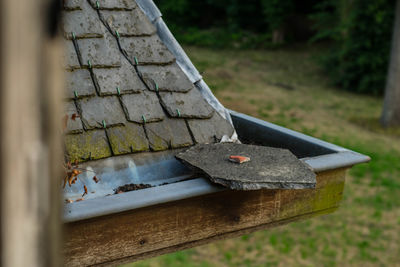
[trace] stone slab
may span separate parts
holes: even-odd
[[[193,89],[186,93],[160,92],[160,101],[162,105],[166,110],[171,117],[194,118],[209,118],[214,114],[214,110],[204,99],[201,94],[197,89]]]
[[[84,132],[80,134],[71,134],[65,136],[65,145],[68,158],[69,162],[75,162],[75,160],[80,162],[85,161],[92,159],[92,160],[109,157],[112,155],[108,141],[104,130],[96,130],[94,131],[90,131]]]
[[[120,126],[114,127],[107,129],[107,133],[110,143],[114,155],[118,155],[137,152],[149,150],[149,143],[147,139],[142,125],[133,123],[126,123],[126,125],[121,127]]]
[[[128,11],[101,11],[101,13],[110,28],[114,32],[117,30],[120,36],[148,36],[153,35],[156,31],[155,26],[151,23],[143,12],[138,8]]]
[[[79,115],[74,102],[73,101],[69,101],[64,104],[65,105],[64,110],[64,116],[67,116],[67,127],[64,132],[71,133],[79,133],[83,131],[83,127],[82,122]]]
[[[77,101],[79,110],[81,110],[82,120],[86,129],[103,128],[103,120],[105,121],[106,127],[125,124],[126,120],[123,110],[118,97],[114,96],[108,96],[106,97],[96,97],[81,99]]]
[[[156,91],[155,83],[156,85],[157,83],[159,91],[180,92],[187,92],[194,88],[193,84],[187,77],[175,62],[171,64],[164,66],[155,65],[139,66],[139,70],[142,75],[144,80],[152,91]]]
[[[148,91],[144,91],[138,94],[132,94],[122,95],[121,97],[125,112],[129,121],[139,123],[144,123],[143,116],[144,116],[146,122],[152,122],[159,121],[163,120],[165,116],[156,94]]]
[[[165,117],[163,121],[152,123],[145,124],[145,126],[151,149],[155,151],[165,150],[169,148],[179,148],[189,146],[193,144],[192,138],[184,120],[182,119],[176,119]]]
[[[132,60],[136,57],[139,65],[142,64],[165,64],[172,63],[175,59],[171,52],[164,45],[156,34],[148,37],[121,37],[120,40],[121,46],[125,51],[128,57]]]
[[[99,9],[102,10],[131,10],[137,7],[136,2],[132,0],[101,0],[103,1],[99,1]],[[97,9],[96,0],[89,0],[90,3],[94,9]]]
[[[82,5],[82,2],[86,0],[64,0],[63,2],[63,6],[65,10],[80,10]]]
[[[198,119],[188,120],[189,129],[190,128],[196,143],[214,143],[220,141],[225,134],[230,137],[234,134],[234,129],[232,125],[217,112],[216,111],[210,119]]]
[[[186,164],[199,170],[206,174],[212,182],[221,184],[231,189],[238,190],[256,190],[264,188],[273,189],[295,189],[314,188],[316,184],[316,176],[310,167],[298,159],[288,149],[281,149],[262,146],[228,143],[220,143],[216,144],[199,144],[176,156],[180,160]],[[228,160],[230,155],[236,155],[250,157],[250,161],[242,164],[234,163]]]
[[[64,49],[65,51],[63,55],[63,67],[66,69],[70,69],[68,70],[79,68],[81,67],[79,62],[77,54],[72,40],[63,39],[64,41]]]
[[[88,65],[88,61],[90,60],[92,66],[100,68],[103,67],[119,67],[121,63],[121,54],[118,47],[117,42],[111,34],[106,33],[103,38],[98,38],[78,39],[77,42],[78,43],[82,61],[82,64],[87,67]]]
[[[85,69],[74,69],[76,70],[68,71],[66,73],[66,94],[67,98],[72,98],[70,99],[76,98],[75,93],[74,94],[75,91],[78,98],[84,97],[93,96],[94,96],[96,92],[89,70]]]
[[[96,12],[89,5],[89,10],[87,9],[81,10],[77,10],[64,12],[63,21],[63,25],[64,35],[70,39],[73,32],[77,38],[89,38],[102,37],[106,29],[100,20]]]
[[[137,93],[147,89],[143,82],[139,78],[137,72],[136,74],[135,68],[124,59],[121,63],[121,67],[117,68],[97,68],[93,69],[94,76],[96,81],[98,85],[100,95],[117,95],[118,93],[117,86],[120,90],[120,94],[131,93]]]

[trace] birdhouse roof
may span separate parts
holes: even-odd
[[[65,147],[68,160],[80,162],[133,153],[169,150],[190,146],[196,143],[208,143],[217,142],[225,135],[231,137],[234,133],[230,118],[208,88],[179,45],[170,33],[163,22],[158,19],[161,15],[151,0],[102,0],[98,1],[80,0],[64,1],[63,27],[65,46],[64,66],[66,75],[65,124]]]

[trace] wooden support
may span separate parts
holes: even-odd
[[[301,219],[332,212],[338,207],[342,197],[345,179],[345,169],[323,172],[317,175],[317,185],[316,189],[290,190],[227,191],[131,211],[68,224],[66,242],[64,248],[67,266],[77,266],[98,265],[111,266],[126,263],[204,244],[220,239],[235,237],[258,230],[265,229]]]
[[[0,172],[1,239],[1,266],[60,266],[60,258],[58,253],[60,245],[59,239],[60,227],[59,217],[61,204],[59,194],[62,161],[61,140],[61,106],[63,82],[61,62],[63,50],[61,42],[54,34],[57,20],[58,0],[18,0],[5,0],[0,2],[0,29],[1,34],[0,51],[0,160],[1,167]]]

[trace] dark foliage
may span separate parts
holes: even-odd
[[[312,40],[326,39],[334,41],[332,49],[327,55],[322,58],[323,65],[334,83],[347,90],[364,93],[377,94],[382,94],[384,89],[390,51],[391,37],[394,19],[394,12],[395,0],[376,0],[372,1],[354,0],[343,0],[339,1],[331,0],[326,0],[316,6],[318,11],[313,17],[318,33]]]
[[[321,60],[325,69],[335,84],[345,89],[361,93],[382,94],[384,87],[389,59],[391,34],[393,25],[395,0],[325,0],[321,1],[313,0],[296,1],[292,0],[205,0],[201,1],[183,0],[154,0],[163,12],[164,18],[180,43],[221,48],[270,48],[275,46],[272,42],[272,33],[277,30],[284,32],[284,43],[290,43],[309,40],[314,41],[328,40],[332,45],[331,50]]]

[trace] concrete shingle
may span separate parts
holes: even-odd
[[[99,9],[102,10],[130,10],[137,7],[135,1],[131,0],[101,0],[103,1],[99,1]],[[97,9],[96,0],[90,0],[90,2],[93,8]]]
[[[118,94],[117,87],[119,88],[121,94],[128,93],[137,93],[147,89],[143,83],[139,78],[135,70],[135,68],[124,59],[121,63],[121,67],[117,68],[105,68],[101,69],[99,68],[93,69],[93,72],[98,85],[100,95],[114,95]]]
[[[67,0],[63,1],[63,6],[65,10],[77,10],[81,9],[82,3],[85,0]]]
[[[99,19],[97,13],[89,6],[90,11],[85,9],[83,10],[68,11],[64,13],[63,22],[63,29],[67,37],[71,39],[71,33],[75,34],[76,38],[85,38],[102,37],[106,29],[102,23]]]
[[[107,133],[113,153],[116,155],[124,154],[149,150],[149,144],[147,139],[142,125],[133,123],[126,123],[126,125],[122,127],[118,126],[107,129]]]
[[[156,91],[155,83],[157,83],[159,92],[160,91],[187,92],[195,86],[191,82],[176,63],[165,66],[153,65],[139,66],[139,71],[142,73],[144,81],[145,81],[150,89],[150,90]]]
[[[65,141],[66,151],[70,162],[74,162],[76,160],[80,162],[92,159],[94,160],[97,159],[109,157],[112,155],[108,141],[104,130],[98,130],[92,131],[84,132],[80,134],[73,134],[65,136]]]
[[[117,125],[123,125],[126,121],[124,113],[120,103],[117,96],[109,96],[107,97],[97,97],[81,99],[77,101],[79,109],[81,110],[82,120],[86,129],[103,128],[103,120],[105,121],[106,127]]]
[[[233,127],[228,121],[221,117],[218,112],[215,112],[212,118],[204,120],[195,119],[191,120],[188,120],[189,129],[190,128],[196,143],[213,143],[220,140],[224,135],[231,137],[234,131]]]
[[[166,150],[170,147],[173,148],[177,148],[189,146],[193,144],[191,136],[184,120],[182,119],[176,119],[165,117],[163,121],[152,123],[145,124],[145,126],[150,145],[150,148],[154,151]]]
[[[67,127],[64,132],[71,133],[78,133],[83,131],[82,121],[81,120],[78,113],[74,102],[73,101],[69,101],[65,103],[64,116],[67,116]]]
[[[121,55],[116,41],[111,34],[106,33],[103,38],[78,39],[77,42],[79,46],[80,52],[82,59],[82,64],[88,67],[88,61],[90,60],[92,66],[101,68],[102,67],[119,67],[121,60]]]
[[[161,103],[171,117],[194,118],[210,118],[214,112],[214,110],[203,98],[200,93],[197,89],[193,89],[186,93],[178,93],[164,92],[160,92]]]
[[[131,11],[100,11],[105,20],[114,33],[117,30],[120,36],[149,36],[155,33],[156,29],[154,25],[148,20],[145,14],[138,8]]]
[[[175,59],[174,57],[161,41],[157,35],[153,35],[149,37],[121,37],[120,40],[121,46],[125,51],[128,56],[132,61],[135,56],[137,59],[139,64],[165,64],[173,62]]]
[[[78,98],[83,97],[90,96],[94,96],[95,94],[95,89],[89,70],[85,69],[77,69],[75,70],[66,72],[66,93],[68,98],[75,98],[75,93],[73,92],[76,92]]]
[[[64,39],[64,46],[65,52],[63,55],[63,65],[65,69],[73,69],[80,68],[80,64],[79,63],[77,54],[72,40],[68,40]]]
[[[153,122],[163,120],[165,116],[164,115],[163,111],[156,94],[148,91],[144,91],[138,94],[132,94],[122,95],[121,97],[125,112],[126,112],[128,120],[133,122],[140,123],[144,123],[143,116],[147,122]]]

